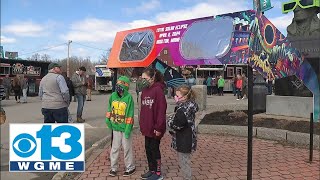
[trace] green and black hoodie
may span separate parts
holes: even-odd
[[[125,138],[129,138],[133,127],[134,121],[134,103],[132,95],[128,93],[130,82],[129,78],[125,76],[120,76],[117,82],[117,85],[121,86],[124,90],[123,96],[121,97],[119,96],[117,92],[113,92],[109,100],[108,109],[106,115],[106,122],[109,128],[115,131],[120,131],[125,133]]]

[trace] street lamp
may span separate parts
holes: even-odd
[[[67,77],[70,77],[70,45],[72,42],[72,40],[69,40],[68,43],[68,52],[67,67]]]

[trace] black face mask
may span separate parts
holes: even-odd
[[[124,90],[121,86],[117,85],[116,84],[116,88],[115,86],[116,92],[119,94],[117,95],[121,94],[120,95],[124,93]]]

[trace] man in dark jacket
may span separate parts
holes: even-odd
[[[86,98],[87,92],[87,80],[85,75],[86,69],[85,67],[80,67],[78,72],[75,73],[72,77],[72,81],[76,97],[78,102],[77,115],[77,122],[79,123],[83,123],[85,120],[81,118],[83,117],[82,116],[84,104]]]

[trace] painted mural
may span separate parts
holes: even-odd
[[[252,10],[244,11],[221,15],[188,20],[159,25],[125,31],[118,32],[114,42],[108,63],[109,68],[145,67],[150,66],[155,60],[160,52],[165,48],[169,50],[175,65],[179,66],[192,65],[210,65],[233,64],[248,64],[258,71],[266,78],[277,79],[295,75],[303,82],[314,95],[314,119],[318,121],[319,117],[320,96],[318,78],[311,66],[304,59],[303,54],[290,46],[290,44],[277,28],[262,14],[257,14]]]

